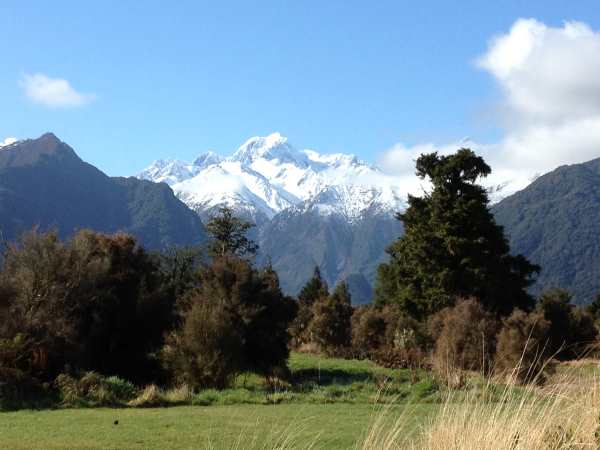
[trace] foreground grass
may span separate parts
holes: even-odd
[[[54,410],[28,410],[0,413],[0,448],[15,449],[143,449],[195,448],[200,449],[303,449],[307,448],[373,450],[523,450],[600,448],[600,367],[597,361],[590,360],[560,365],[546,386],[525,388],[497,384],[473,374],[461,389],[449,390],[436,385],[429,374],[385,369],[367,361],[351,361],[293,354],[290,363],[293,380],[273,393],[266,388],[263,380],[252,374],[241,376],[231,390],[179,394],[175,391],[161,393],[168,408],[61,408]]]
[[[15,449],[206,449],[309,448],[312,444],[319,449],[345,449],[352,448],[365,437],[370,425],[380,414],[379,409],[369,405],[354,404],[308,405],[274,405],[270,406],[250,405],[200,407],[183,406],[179,407],[142,409],[67,409],[51,411],[21,411],[0,414],[0,448]],[[429,404],[387,410],[386,419],[390,423],[403,413],[410,428],[415,430],[440,406]]]

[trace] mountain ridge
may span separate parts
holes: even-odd
[[[38,138],[19,141],[0,149],[0,227],[4,239],[14,240],[22,233],[40,225],[42,230],[56,228],[61,237],[68,237],[81,228],[89,228],[102,232],[112,233],[122,231],[136,235],[143,245],[151,249],[165,248],[172,245],[183,245],[200,242],[205,238],[202,223],[185,205],[176,198],[168,186],[140,180],[134,177],[109,177],[93,166],[81,160],[74,150],[51,133],[46,133]]]

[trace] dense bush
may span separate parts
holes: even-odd
[[[247,260],[233,256],[217,257],[200,271],[198,285],[194,291],[179,300],[178,307],[181,325],[170,335],[162,352],[162,358],[166,366],[171,370],[176,380],[185,382],[194,387],[209,387],[224,388],[241,370],[252,370],[268,377],[285,367],[289,354],[288,346],[290,339],[288,328],[295,315],[296,306],[292,299],[285,297],[281,292],[276,274],[269,268],[258,272]]]
[[[353,310],[351,304],[351,298],[346,283],[341,283],[336,286],[334,291],[331,295],[318,299],[314,304],[312,308],[312,318],[308,326],[308,334],[311,341],[319,345],[322,350],[330,354],[334,354],[339,351],[350,347],[352,337],[351,326],[351,321]]]
[[[584,355],[590,344],[596,341],[598,334],[593,318],[586,310],[571,303],[572,297],[568,292],[560,289],[554,289],[541,294],[536,309],[550,324],[548,332],[548,350],[558,358],[563,360],[576,358]]]
[[[548,337],[551,324],[540,312],[525,313],[517,308],[509,317],[503,320],[502,327],[498,335],[495,362],[495,371],[499,374],[509,377],[520,383],[524,383],[532,381],[544,381],[546,371],[550,368],[548,358],[552,355],[548,346]]]
[[[242,369],[243,345],[243,337],[238,330],[239,326],[233,314],[227,310],[226,305],[211,301],[198,292],[187,300],[192,302],[190,309],[185,312],[181,328],[169,335],[161,353],[163,361],[166,367],[174,376],[176,383],[186,383],[193,387],[209,387],[222,388],[227,387],[234,378]]]
[[[63,404],[71,406],[91,404],[96,406],[103,405],[115,405],[129,401],[137,395],[137,390],[131,383],[116,376],[106,377],[96,372],[86,372],[81,377],[77,377],[67,374],[60,374],[56,379],[54,383],[59,392],[60,398]]]
[[[363,357],[367,357],[373,351],[382,348],[387,344],[386,339],[388,323],[387,317],[382,308],[374,307],[369,305],[367,306],[361,306],[356,308],[352,316],[352,346],[357,354]]]
[[[488,373],[492,366],[492,360],[496,346],[496,336],[499,326],[494,316],[484,310],[483,306],[475,298],[458,300],[456,306],[442,310],[431,318],[429,325],[430,333],[435,339],[435,346],[432,361],[434,370],[445,379],[452,377],[461,370],[473,370]]]
[[[42,381],[50,381],[67,366],[77,370],[93,370],[103,373],[120,375],[135,381],[156,375],[147,354],[160,345],[163,332],[168,326],[173,301],[164,290],[157,260],[138,246],[134,238],[124,235],[108,236],[87,231],[81,231],[69,241],[62,243],[54,232],[42,234],[34,232],[28,233],[17,243],[9,245],[5,252],[0,281],[2,299],[0,305],[0,358],[4,366],[20,370]]]
[[[296,317],[290,326],[290,330],[292,337],[292,345],[296,348],[300,347],[309,343],[310,339],[308,328],[313,316],[313,306],[318,300],[326,297],[329,295],[327,282],[322,277],[319,268],[315,267],[313,276],[302,289],[298,296],[298,309]]]

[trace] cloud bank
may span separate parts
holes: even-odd
[[[67,80],[58,78],[51,78],[43,74],[26,74],[20,79],[19,83],[27,98],[33,102],[40,105],[51,108],[67,108],[80,107],[90,103],[96,98],[96,94],[85,93],[81,93],[75,90]]]
[[[499,123],[505,132],[500,142],[491,143],[459,142],[441,145],[426,144],[409,147],[399,144],[380,155],[379,162],[386,171],[402,176],[408,171],[414,172],[414,161],[420,153],[436,150],[442,153],[450,153],[461,147],[469,147],[481,154],[492,167],[493,173],[486,185],[508,184],[508,193],[523,188],[536,176],[562,165],[583,162],[600,156],[600,33],[582,22],[567,22],[561,27],[551,27],[534,19],[518,19],[508,32],[491,39],[487,51],[476,60],[476,66],[493,76],[502,94],[500,102],[497,106]]]

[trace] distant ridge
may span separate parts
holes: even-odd
[[[121,231],[135,235],[144,246],[153,249],[160,249],[168,246],[198,243],[204,239],[203,227],[198,217],[176,198],[168,186],[130,178],[111,178],[78,157],[74,150],[51,133],[47,133],[38,138],[19,141],[0,148],[0,229],[4,239],[14,240],[23,232],[38,226],[43,230],[56,228],[62,237],[71,236],[78,229],[88,228],[109,233]]]
[[[523,254],[543,268],[534,287],[532,292],[537,293],[546,288],[557,287],[565,288],[574,294],[576,303],[590,303],[600,292],[600,158],[585,163],[562,166],[540,177],[523,190],[501,201],[493,210],[497,220],[505,229],[510,238],[512,252]]]

